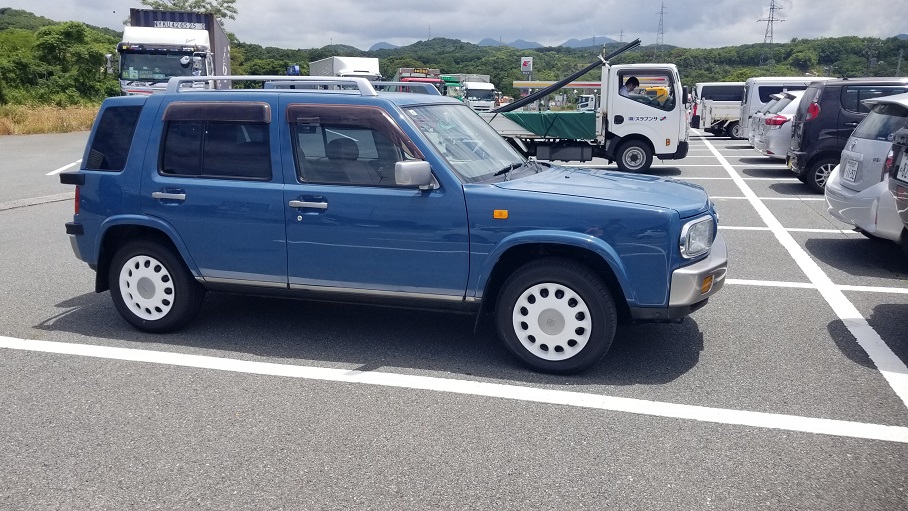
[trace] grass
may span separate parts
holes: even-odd
[[[28,134],[61,133],[89,130],[98,112],[98,106],[74,106],[65,108],[49,106],[1,105],[0,110],[0,135],[17,135]]]

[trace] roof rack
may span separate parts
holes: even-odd
[[[362,96],[377,96],[376,90],[366,78],[358,77],[298,76],[268,75],[233,75],[229,76],[214,76],[210,77],[190,76],[173,77],[169,79],[166,92],[173,93],[201,90],[196,88],[184,87],[182,83],[202,82],[213,80],[232,80],[271,82],[289,82],[304,83],[308,85],[351,85],[356,87]]]

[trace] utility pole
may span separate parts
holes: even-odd
[[[760,63],[761,67],[765,63],[770,65],[774,63],[772,56],[771,45],[773,44],[774,30],[774,24],[784,22],[785,20],[776,17],[776,11],[782,10],[782,8],[776,5],[776,0],[771,0],[770,10],[768,18],[757,20],[759,22],[766,22],[767,24],[764,40],[764,50],[761,56]]]
[[[623,42],[623,29],[621,29],[619,36],[619,42]]]
[[[903,55],[903,51],[901,48],[899,51],[899,57],[896,71],[895,75],[900,77],[900,68],[902,60]]]
[[[659,60],[658,56],[659,54],[660,45],[662,45],[664,41],[664,17],[665,7],[663,2],[660,9],[659,16],[659,21],[656,39],[656,43],[654,51],[654,61],[658,62]]]

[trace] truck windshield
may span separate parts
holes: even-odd
[[[490,181],[500,179],[500,171],[505,168],[516,168],[525,164],[526,160],[513,148],[486,122],[465,105],[458,104],[407,107],[403,110],[428,142],[438,150],[462,180],[467,183]]]
[[[467,99],[474,101],[494,101],[495,97],[494,90],[486,89],[467,89]]]
[[[121,52],[120,57],[120,80],[158,80],[165,81],[174,76],[183,76],[204,75],[204,68],[196,68],[192,62],[192,53],[173,51],[174,52]],[[181,59],[188,56],[189,62],[182,64]]]

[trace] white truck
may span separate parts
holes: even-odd
[[[471,81],[465,81],[461,83],[464,102],[472,109],[477,112],[489,112],[495,108],[496,92],[495,86],[489,82]]]
[[[231,72],[230,46],[227,34],[214,15],[191,12],[149,10],[132,8],[130,12],[130,25],[125,27],[122,40],[117,46],[120,68],[119,80],[122,95],[150,94],[164,91],[170,77],[191,76],[207,77],[191,84],[195,88],[231,88],[230,80],[214,80],[209,78],[220,76],[229,76]]]
[[[724,135],[734,139],[741,139],[742,129],[740,122],[740,106],[744,90],[745,82],[705,82],[696,84],[695,88],[697,96],[691,121],[691,128],[701,128],[707,132],[717,136]]]
[[[351,57],[333,56],[308,63],[310,76],[360,77],[373,81],[381,80],[382,76],[379,69],[379,59],[366,57]]]
[[[610,65],[607,60],[640,44],[637,40],[559,82],[527,97],[488,113],[479,113],[484,119],[515,147],[526,155],[542,160],[588,161],[595,157],[617,162],[619,169],[626,171],[646,171],[651,165],[654,157],[664,160],[681,159],[688,153],[688,121],[685,106],[687,98],[676,66],[672,64],[646,64]],[[519,112],[514,110],[568,84],[574,79],[594,69],[601,65],[601,103],[595,111],[563,111]],[[638,78],[639,86],[627,96],[618,93],[620,88],[631,76]],[[647,96],[644,91],[653,86],[667,89],[667,95],[661,100]]]

